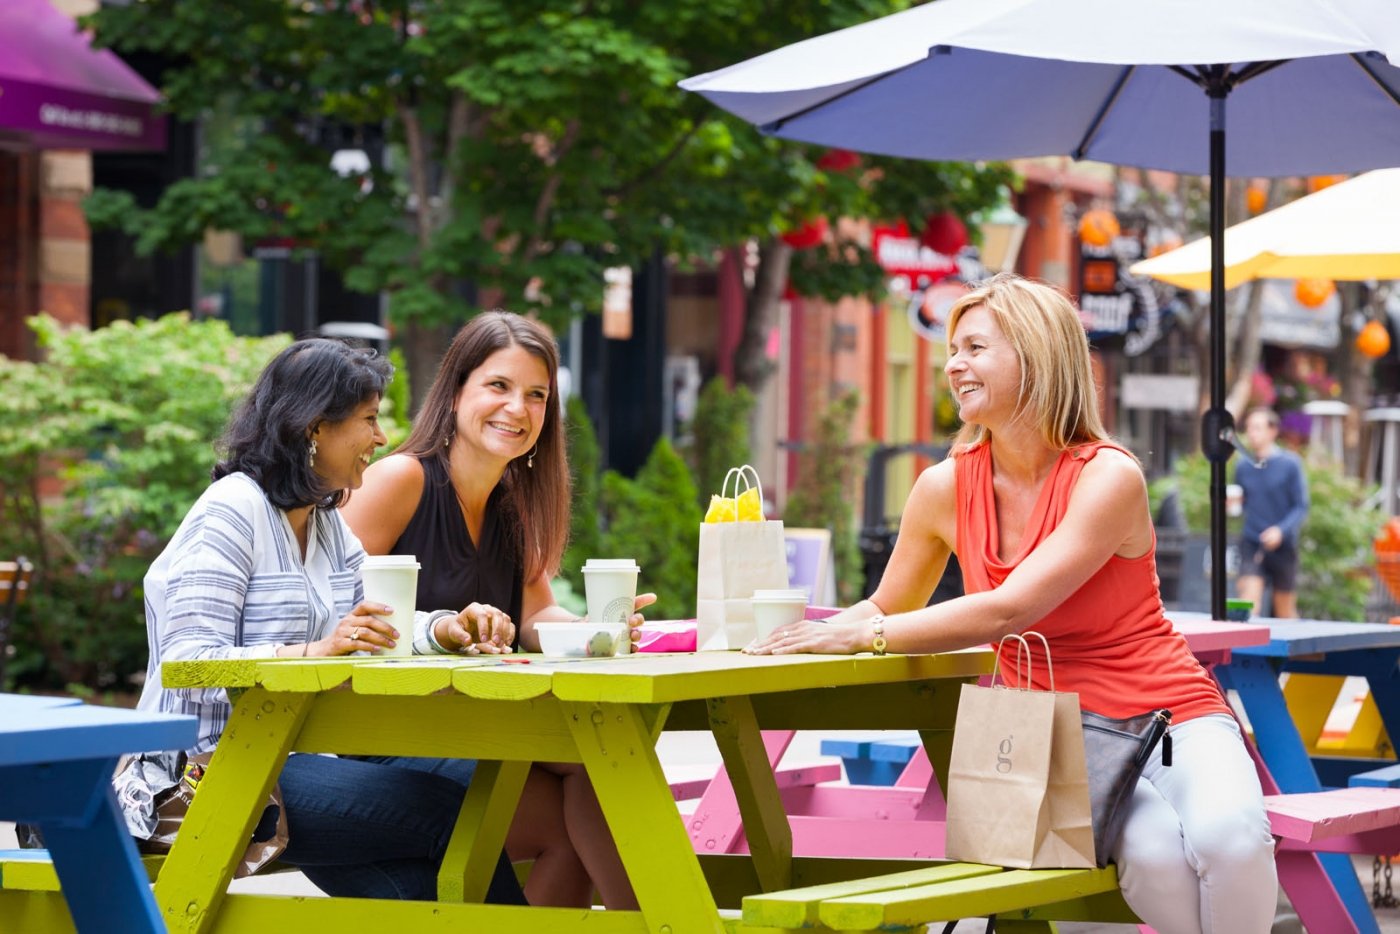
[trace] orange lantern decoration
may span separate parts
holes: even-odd
[[[798,227],[781,235],[781,239],[795,250],[804,250],[813,248],[821,244],[825,240],[829,227],[827,219],[823,216],[818,216],[805,222]]]
[[[1121,232],[1120,225],[1113,213],[1104,209],[1094,209],[1087,212],[1081,217],[1078,230],[1081,241],[1094,247],[1107,247]]]
[[[929,215],[926,219],[924,228],[920,236],[920,243],[938,253],[947,256],[956,256],[968,243],[968,233],[963,221],[954,213],[947,211]]]
[[[1307,179],[1307,189],[1309,193],[1315,193],[1340,182],[1346,180],[1348,176],[1344,174],[1337,174],[1335,175],[1326,175],[1312,176]]]
[[[1316,278],[1303,278],[1297,280],[1295,284],[1295,297],[1299,303],[1309,308],[1318,308],[1330,298],[1335,292],[1335,286],[1331,280]]]
[[[1245,195],[1246,207],[1250,214],[1258,214],[1263,210],[1266,205],[1267,199],[1267,193],[1265,189],[1257,186],[1251,186],[1246,189]]]
[[[1372,359],[1379,358],[1389,351],[1391,343],[1389,333],[1382,323],[1375,320],[1370,320],[1357,335],[1355,346],[1364,355]]]

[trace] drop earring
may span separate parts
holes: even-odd
[[[308,466],[314,469],[315,462],[315,458],[317,451],[317,441],[313,438],[310,442],[308,450]]]
[[[444,448],[450,448],[455,436],[455,423],[456,415],[455,410],[450,413],[452,420],[447,433],[442,444]]]
[[[527,468],[533,469],[533,461],[538,448],[537,444],[527,456]]]

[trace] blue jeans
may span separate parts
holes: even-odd
[[[435,900],[438,870],[476,764],[474,760],[391,757],[338,758],[296,753],[289,757],[279,779],[287,812],[289,844],[279,860],[298,867],[321,890],[331,896],[423,900]],[[523,905],[527,903],[509,862],[502,853],[485,899],[490,903]]]

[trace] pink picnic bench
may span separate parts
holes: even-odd
[[[1276,859],[1281,883],[1307,931],[1352,932],[1360,930],[1327,876],[1316,855],[1321,852],[1371,854],[1400,852],[1400,788],[1356,787],[1308,793],[1279,794],[1266,796],[1273,834],[1281,840]]]

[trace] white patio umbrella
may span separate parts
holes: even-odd
[[[689,78],[680,84],[778,137],[875,153],[921,159],[976,160],[1058,155],[1210,176],[1212,243],[1222,242],[1225,176],[1267,176],[1355,171],[1400,165],[1400,13],[1390,0],[939,0],[874,21],[807,40],[709,74]],[[1233,422],[1225,408],[1224,261],[1217,247],[1212,265],[1210,408],[1203,417],[1202,446],[1212,465],[1212,612],[1225,618],[1225,467],[1232,450]],[[1232,134],[1226,147],[1227,100]]]
[[[1400,279],[1400,168],[1375,170],[1341,182],[1230,227],[1224,233],[1224,284],[1227,289],[1258,278],[1314,278],[1340,280]],[[1149,276],[1187,289],[1209,289],[1211,240],[1207,237],[1135,264],[1129,270],[1135,275]]]

